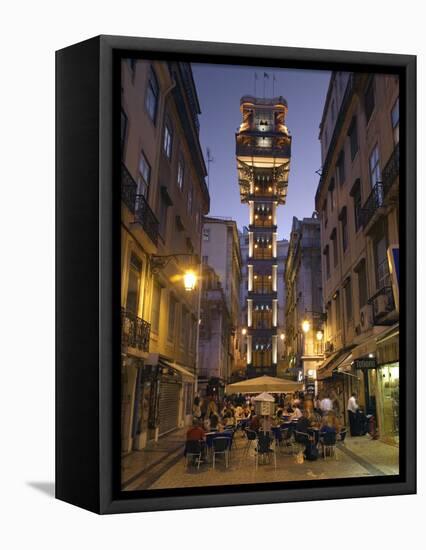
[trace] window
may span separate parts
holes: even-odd
[[[188,191],[187,202],[187,210],[190,215],[192,213],[193,199],[193,190],[192,186],[191,186]]]
[[[337,174],[338,182],[339,180],[339,185],[342,186],[345,180],[345,158],[344,151],[342,150],[339,155],[338,160],[336,166]]]
[[[327,199],[324,203],[323,210],[323,216],[324,224],[324,228],[326,228],[328,223],[328,210]]]
[[[336,117],[336,110],[334,98],[331,103],[331,111],[332,119],[333,123]]]
[[[339,330],[341,322],[341,318],[340,299],[340,295],[339,291],[337,291],[334,297],[335,305],[335,323],[336,333]]]
[[[152,121],[155,123],[157,114],[159,95],[159,88],[157,79],[154,71],[152,67],[151,67],[149,72],[147,88],[145,100],[145,106],[148,113]]]
[[[173,342],[175,335],[175,327],[176,315],[177,301],[173,294],[170,294],[169,299],[168,325],[168,339]]]
[[[399,143],[399,96],[396,100],[391,112],[391,120],[392,124],[393,134],[394,143],[395,145]]]
[[[358,150],[358,141],[357,124],[357,120],[355,116],[352,120],[348,133],[350,142],[351,158],[352,162],[353,161],[355,157]]]
[[[146,198],[148,197],[149,187],[150,182],[151,168],[143,152],[142,151],[140,155],[139,166],[138,185],[137,194],[142,195]]]
[[[352,320],[353,316],[352,297],[352,289],[351,280],[349,277],[344,288],[345,294],[346,311],[346,315],[347,321],[348,321]]]
[[[181,155],[179,159],[178,165],[177,178],[177,182],[178,186],[181,191],[183,190],[184,182],[184,175],[185,169],[183,156]]]
[[[370,156],[369,161],[370,175],[370,179],[371,187],[375,187],[376,183],[381,181],[381,174],[380,165],[379,152],[378,145],[376,144]]]
[[[330,201],[330,208],[331,212],[333,212],[335,207],[335,195],[334,191],[335,187],[335,182],[334,178],[332,178],[329,185]]]
[[[180,343],[182,347],[186,347],[187,342],[186,341],[190,328],[188,325],[188,312],[185,307],[182,307],[181,319],[180,336]]]
[[[127,295],[126,304],[126,309],[131,312],[136,316],[138,312],[140,288],[142,269],[142,262],[133,252],[130,259],[129,272]]]
[[[151,327],[153,331],[158,332],[159,328],[160,315],[161,297],[161,287],[156,280],[154,280],[153,287],[153,293],[151,313]]]
[[[326,278],[329,279],[330,277],[330,265],[329,250],[329,246],[327,245],[324,250],[325,261],[326,265]]]
[[[165,124],[164,130],[163,147],[164,152],[169,160],[171,159],[172,153],[173,131],[169,120]]]
[[[164,197],[160,197],[159,214],[159,231],[160,235],[163,237],[164,241],[166,237],[167,225],[167,219],[168,205]]]
[[[335,228],[334,228],[332,232],[330,237],[332,241],[333,245],[333,261],[334,267],[337,267],[338,263],[338,247],[337,232]]]
[[[121,148],[121,153],[122,157],[124,156],[124,152],[127,134],[128,123],[128,119],[126,114],[122,109],[121,112],[121,144],[120,142]]]
[[[210,239],[210,229],[208,228],[203,228],[203,241],[209,241]]]
[[[343,207],[341,212],[339,216],[339,219],[341,223],[342,235],[342,247],[344,252],[347,250],[348,246],[348,237],[347,216],[347,208]]]
[[[361,196],[361,190],[360,181],[361,180],[357,179],[351,191],[351,195],[353,199],[353,205],[355,225],[355,230],[357,233],[361,226],[361,213],[362,209]]]
[[[371,77],[366,89],[364,100],[366,119],[367,125],[369,121],[374,109],[375,105],[374,82],[374,77]]]
[[[374,247],[375,274],[376,278],[376,288],[379,290],[389,285],[389,270],[387,256],[387,247],[386,236],[383,234],[380,239],[375,240]]]
[[[208,257],[207,255],[203,255],[202,258],[202,263],[204,264],[208,264]]]
[[[357,273],[358,282],[359,304],[360,309],[367,304],[368,298],[367,286],[366,267],[366,263],[363,258],[356,269]]]

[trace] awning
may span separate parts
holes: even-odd
[[[190,371],[186,368],[181,365],[180,365],[175,362],[170,362],[160,357],[159,356],[158,364],[165,367],[173,369],[179,373],[180,373],[184,382],[194,382],[195,380],[195,375]]]
[[[333,374],[341,365],[346,364],[348,360],[351,355],[351,351],[346,350],[342,350],[337,352],[327,359],[323,366],[317,370],[317,380],[323,380],[327,378],[330,378]]]
[[[380,365],[391,363],[399,362],[399,323],[398,323],[380,335],[380,336],[377,340],[377,363]]]

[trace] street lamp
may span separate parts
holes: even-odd
[[[194,271],[186,271],[183,277],[184,285],[185,290],[189,292],[193,290],[194,290],[197,281],[197,277]]]
[[[323,338],[323,332],[320,330],[318,330],[316,334],[316,337],[317,341],[321,342]]]
[[[150,257],[150,261],[152,273],[157,273],[161,270],[165,268],[172,259],[179,260],[180,257],[195,259],[197,264],[197,254],[181,253],[183,254],[173,254],[161,256],[162,255],[153,255]],[[184,272],[183,277],[183,282],[185,290],[189,292],[194,290],[197,280],[197,276],[194,270],[189,269]],[[191,262],[193,265],[194,261]]]
[[[285,339],[285,333],[281,333],[280,336],[280,338],[283,342]]]
[[[310,322],[308,320],[304,320],[302,323],[302,329],[305,334],[309,332],[310,330]]]
[[[243,328],[242,331],[241,330],[243,336],[245,336],[247,333],[247,329],[245,328]]]

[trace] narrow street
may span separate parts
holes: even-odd
[[[297,464],[295,455],[291,455],[290,449],[278,448],[276,471],[272,459],[270,464],[260,464],[256,471],[254,451],[250,451],[246,457],[244,452],[247,441],[240,431],[236,434],[229,467],[225,468],[224,461],[219,458],[214,471],[210,462],[201,465],[199,470],[191,466],[186,467],[183,455],[184,439],[184,430],[178,430],[154,443],[149,448],[131,453],[123,458],[123,484],[125,490],[138,490],[237,484],[269,482],[274,481],[294,481],[320,479],[393,475],[398,474],[398,448],[378,440],[371,440],[369,436],[347,438],[344,444],[338,444],[335,457],[320,458],[315,461],[306,461],[302,464]]]

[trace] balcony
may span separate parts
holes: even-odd
[[[361,210],[359,220],[364,229],[368,226],[374,215],[379,209],[388,205],[389,201],[390,191],[395,181],[399,174],[399,144],[397,144],[385,167],[382,172],[382,181],[376,183],[373,188],[367,200]]]
[[[149,323],[128,310],[122,307],[121,315],[122,337],[122,346],[136,349],[142,352],[149,353],[150,328],[152,326]]]
[[[373,323],[378,326],[383,325],[391,325],[398,320],[398,314],[395,308],[395,304],[392,287],[389,285],[385,285],[369,299],[368,303],[372,305],[373,319]]]
[[[159,222],[151,209],[146,199],[143,195],[137,194],[137,185],[131,175],[128,171],[124,164],[122,164],[121,177],[121,196],[123,202],[134,216],[134,222],[141,226],[155,246],[158,242],[159,226]]]

